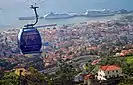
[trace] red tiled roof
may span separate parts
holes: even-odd
[[[106,66],[101,66],[100,69],[104,71],[110,71],[122,69],[118,66],[114,65],[108,65]]]
[[[128,49],[130,50],[122,50],[120,54],[124,54],[121,56],[123,56],[127,55],[131,53],[132,54],[133,53],[133,49]]]
[[[89,47],[88,50],[96,50],[98,48],[96,47]]]
[[[85,81],[86,80],[91,79],[94,77],[92,74],[88,74],[84,76]]]
[[[101,61],[101,57],[100,59],[95,60],[90,64],[94,65],[100,62]]]

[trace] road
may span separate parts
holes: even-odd
[[[89,60],[94,60],[100,57],[96,55],[86,55],[86,56],[80,56],[80,57],[73,58],[72,61],[74,61],[72,64],[74,65],[76,63],[76,64],[79,64],[79,67],[80,69],[84,69],[82,68],[84,64],[86,64]],[[41,71],[38,71],[42,73],[52,73],[56,71],[59,68],[55,66],[51,68],[49,68]],[[77,61],[75,62],[75,61]]]

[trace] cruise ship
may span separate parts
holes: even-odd
[[[36,18],[33,16],[29,17],[20,17],[17,19],[22,20],[34,20]],[[43,17],[39,17],[39,19],[43,19]]]
[[[29,17],[20,17],[17,19],[22,20],[34,20],[36,18],[33,16]]]
[[[52,13],[51,11],[51,13],[44,15],[44,19],[65,19],[74,17],[74,15],[73,14],[65,13]]]
[[[88,17],[98,17],[107,16],[111,16],[115,15],[115,12],[105,9],[101,10],[87,10],[85,14],[84,15]]]

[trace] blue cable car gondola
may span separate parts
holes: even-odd
[[[31,28],[27,27],[29,28],[24,28],[20,30],[18,37],[19,48],[20,48],[22,53],[24,54],[39,53],[40,53],[41,48],[42,44],[41,37],[37,29],[38,28],[32,27]]]
[[[18,44],[20,49],[23,54],[30,54],[35,53],[39,53],[42,51],[40,51],[42,46],[42,42],[40,34],[36,27],[32,27],[38,22],[38,16],[36,11],[37,10],[35,9],[39,7],[34,7],[33,6],[32,4],[31,8],[34,9],[36,16],[36,22],[33,24],[29,24],[23,27],[25,28],[21,29],[18,35]]]

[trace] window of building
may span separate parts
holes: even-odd
[[[115,71],[118,72],[118,70]]]
[[[116,75],[112,75],[113,79],[115,76]]]
[[[119,77],[119,74],[117,74],[117,77]]]
[[[114,71],[115,70],[111,71],[114,72]]]
[[[108,73],[109,75],[109,70]]]

